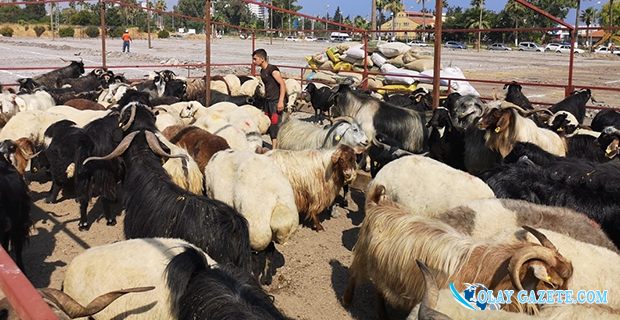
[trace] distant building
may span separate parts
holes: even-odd
[[[395,18],[391,19],[380,26],[380,30],[386,32],[391,37],[395,37],[398,39],[404,40],[412,38],[419,38],[418,33],[410,32],[396,32],[392,34],[391,30],[414,30],[420,28],[424,25],[428,28],[434,27],[435,16],[431,13],[425,13],[413,11],[403,11],[398,13],[397,13]],[[445,14],[442,18],[443,22],[445,19]]]
[[[269,20],[269,9],[258,5],[256,4],[247,4],[250,11],[252,13],[256,16],[257,16],[259,20],[261,20],[265,22],[266,26]]]

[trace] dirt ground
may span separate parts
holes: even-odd
[[[337,216],[323,215],[323,225],[326,230],[318,233],[306,227],[298,231],[287,244],[277,246],[280,262],[273,283],[265,289],[275,296],[276,305],[289,316],[298,319],[336,320],[345,319],[376,319],[374,289],[369,284],[357,288],[352,308],[345,310],[339,302],[348,278],[347,268],[351,261],[351,251],[363,218],[364,188],[369,178],[362,176],[354,186],[348,210],[340,210]],[[97,220],[87,232],[78,231],[78,205],[72,200],[62,200],[56,204],[45,204],[44,199],[51,183],[31,182],[30,187],[34,205],[31,216],[35,222],[29,245],[23,250],[27,274],[36,287],[50,287],[60,288],[66,266],[74,257],[85,249],[123,239],[122,225],[123,215],[119,215],[117,227],[105,226],[105,219]],[[568,59],[566,55],[515,52],[461,51],[447,50],[442,53],[444,65],[459,66],[468,78],[525,81],[539,83],[566,83]],[[101,61],[100,40],[80,39],[59,39],[52,41],[44,39],[0,38],[0,83],[15,83],[18,77],[28,77],[42,72],[38,70],[2,70],[2,67],[59,66],[65,65],[59,58],[70,59],[83,58],[87,66],[99,66]],[[125,72],[128,77],[140,78],[150,70],[139,66],[147,64],[157,64],[163,68],[170,63],[201,63],[204,59],[204,42],[165,38],[153,42],[153,49],[148,50],[145,40],[136,40],[132,45],[132,54],[120,53],[121,43],[117,40],[108,40],[108,64],[112,66],[124,66],[113,71]],[[620,86],[620,58],[606,58],[587,55],[576,58],[575,83],[616,88]],[[298,66],[305,65],[304,56],[324,49],[328,43],[291,43],[275,40],[272,45],[265,39],[257,41],[257,46],[266,48],[274,63]],[[212,46],[212,63],[249,63],[252,48],[250,40],[225,39],[215,41]],[[562,90],[525,87],[524,92],[533,99],[551,102],[560,100]],[[599,90],[593,93],[599,101],[619,107],[618,94]],[[502,86],[473,84],[481,93],[490,96],[494,90],[500,91]],[[247,67],[225,67],[217,69],[216,73],[235,71],[249,72]],[[101,218],[101,205],[95,205],[89,216],[90,221]],[[195,69],[176,71],[183,75],[201,75],[203,71]],[[403,319],[406,314],[392,310],[392,319]],[[294,76],[296,72],[283,67],[284,72]]]
[[[563,85],[567,83],[569,59],[567,54],[525,52],[513,51],[509,52],[444,49],[442,51],[442,65],[460,67],[468,79],[496,80],[505,82],[514,81]],[[86,66],[101,66],[101,40],[64,38],[52,40],[41,38],[0,38],[0,83],[16,83],[17,78],[28,77],[44,72],[44,70],[1,70],[5,67],[59,67],[65,65],[60,59],[84,59]],[[166,65],[203,63],[205,58],[205,44],[203,39],[154,39],[150,50],[146,40],[134,40],[131,46],[131,54],[121,53],[122,42],[118,39],[106,39],[107,63],[114,72],[124,72],[128,78],[141,78],[151,70],[163,69]],[[620,57],[589,54],[575,56],[574,86],[584,85],[611,88],[620,88]],[[331,44],[320,42],[286,42],[280,39],[274,39],[272,44],[266,39],[258,38],[256,42],[256,48],[266,48],[273,64],[289,66],[306,66],[304,56],[323,51]],[[212,42],[212,64],[244,64],[236,67],[214,67],[214,74],[233,72],[249,73],[250,55],[252,51],[252,41],[226,37]],[[565,91],[559,88],[525,86],[523,91],[533,101],[551,103],[561,100]],[[594,90],[593,95],[601,104],[619,107],[618,92],[603,90]],[[484,96],[491,97],[494,91],[500,93],[503,85],[472,82],[473,86]],[[203,70],[198,68],[183,69],[167,67],[184,76],[203,76]],[[282,71],[290,76],[300,77],[300,70],[282,67]],[[433,48],[423,48],[419,50],[431,52]],[[144,65],[157,65],[146,69]]]

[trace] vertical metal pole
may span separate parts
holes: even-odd
[[[101,44],[102,67],[104,69],[108,68],[107,67],[106,56],[107,56],[106,49],[106,37],[107,31],[106,33],[105,11],[105,0],[99,0],[99,6],[100,4],[99,13],[100,14]]]
[[[208,107],[210,104],[211,95],[210,88],[210,81],[211,75],[210,71],[211,61],[211,45],[210,41],[211,35],[211,0],[205,0],[205,91],[205,107]]]
[[[270,41],[270,45],[272,45],[273,35],[273,10],[274,9],[270,8],[270,12],[269,16],[270,20],[270,24],[269,29],[270,29],[269,33],[270,35],[269,37]],[[273,0],[271,0],[269,4],[273,6]]]
[[[51,3],[50,6],[50,27],[52,38],[53,41],[55,37],[54,30],[54,23],[53,19],[54,13],[54,3]]]
[[[253,53],[256,49],[256,33],[254,32],[252,32],[252,51]],[[256,76],[256,67],[252,61],[251,63],[251,74],[254,76]]]
[[[364,64],[363,62],[364,67],[363,78],[361,79],[365,82],[361,83],[363,89],[367,89],[368,87],[368,59],[368,34],[365,30],[363,33],[364,49]]]
[[[152,48],[151,43],[151,34],[150,21],[151,11],[149,10],[150,8],[150,2],[151,1],[147,0],[147,30],[148,48],[150,49]]]
[[[580,4],[581,0],[577,0],[577,6],[576,15],[574,28],[571,31],[571,39],[570,54],[569,63],[568,84],[566,88],[565,96],[568,96],[573,90],[573,86],[574,52],[577,40],[577,36],[579,19]]]
[[[434,56],[433,89],[433,108],[435,109],[439,107],[440,93],[440,82],[441,60],[441,55],[442,21],[442,1],[436,1],[435,16],[435,28],[434,51]]]

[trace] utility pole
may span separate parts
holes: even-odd
[[[211,75],[210,69],[211,63],[211,45],[210,41],[211,35],[211,0],[206,0],[205,5],[205,30],[204,28],[205,34],[205,106],[209,106],[211,97],[210,87]]]
[[[150,20],[151,13],[150,8],[150,2],[151,1],[147,0],[147,32],[148,44],[148,48],[150,49],[152,48],[151,43],[151,39]]]
[[[371,25],[372,35],[372,39],[376,39],[376,32],[377,26],[376,13],[377,9],[376,4],[376,0],[372,0],[372,4],[371,9],[372,10],[371,17]]]
[[[54,18],[54,3],[51,3],[50,6],[50,28],[52,36],[52,40],[54,40],[55,36],[54,31],[54,21],[53,16]]]
[[[270,32],[269,30],[270,36],[270,45],[272,45],[273,35],[273,10],[274,9],[270,8],[269,19],[270,17],[270,27],[269,25]],[[270,3],[273,7],[273,0],[271,0]]]

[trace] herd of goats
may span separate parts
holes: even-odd
[[[373,176],[365,191],[365,212],[349,269],[349,281],[341,302],[346,307],[352,305],[356,284],[371,282],[378,292],[378,317],[387,319],[386,305],[411,312],[408,319],[618,319],[620,315],[620,156],[620,113],[610,109],[601,111],[585,127],[586,105],[592,98],[590,90],[579,90],[549,108],[534,109],[517,82],[505,84],[506,97],[485,102],[476,96],[450,93],[434,111],[431,96],[425,89],[379,96],[348,83],[332,87],[311,83],[304,88],[296,80],[286,79],[288,109],[294,109],[299,101],[309,102],[315,110],[314,123],[299,118],[299,113],[286,116],[278,134],[278,149],[269,150],[262,138],[271,123],[261,110],[265,86],[255,77],[230,75],[211,77],[211,104],[205,104],[205,79],[182,79],[169,70],[153,72],[145,79],[134,83],[110,71],[96,68],[86,75],[82,61],[72,61],[68,66],[31,78],[19,79],[19,91],[6,88],[1,92],[0,171],[0,233],[2,243],[25,273],[37,271],[22,262],[22,250],[32,227],[28,181],[43,178],[53,182],[46,203],[57,203],[60,191],[65,199],[75,199],[80,209],[79,230],[89,230],[88,206],[92,199],[100,200],[107,225],[116,225],[115,203],[123,204],[125,240],[89,249],[75,257],[67,266],[62,290],[47,288],[38,290],[60,318],[211,319],[287,319],[261,285],[272,283],[275,243],[285,243],[300,226],[322,230],[320,215],[337,206],[347,207],[348,189],[363,168]],[[451,282],[462,291],[467,283],[480,283],[492,290],[608,290],[608,304],[551,306],[513,302],[494,312],[471,311],[455,304],[447,285]],[[13,309],[3,299],[0,308],[14,317]]]

